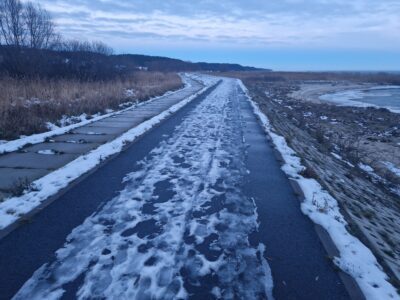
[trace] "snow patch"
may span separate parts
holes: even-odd
[[[391,172],[397,176],[400,177],[400,168],[396,167],[393,163],[389,162],[384,162],[384,164],[388,169]]]
[[[347,161],[342,158],[343,157],[338,154],[333,152],[331,152],[331,155],[337,159],[345,163],[349,166],[353,168],[355,167],[354,165]]]
[[[339,155],[333,152],[331,152],[331,155],[335,157],[337,159],[343,161],[343,158]]]
[[[38,154],[47,155],[54,155],[58,153],[54,150],[50,149],[45,149],[47,150],[40,150],[37,152]]]
[[[374,171],[374,170],[371,166],[363,164],[364,163],[360,163],[358,164],[359,168],[368,173],[373,173]]]
[[[129,98],[132,97],[134,97],[136,95],[136,91],[133,89],[126,89],[125,92],[125,96]]]

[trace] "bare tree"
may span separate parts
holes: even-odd
[[[92,48],[91,50],[92,52],[101,54],[106,55],[108,56],[113,54],[113,49],[106,44],[100,41],[93,41],[91,47]]]
[[[24,18],[26,26],[27,34],[27,46],[34,49],[45,49],[49,48],[55,37],[55,27],[51,18],[50,14],[45,10],[38,4],[33,4],[32,2],[28,2],[25,6],[24,13]]]
[[[7,45],[11,45],[19,47],[24,45],[25,42],[26,32],[24,24],[23,11],[23,7],[22,3],[18,0],[0,0],[0,32],[2,41]]]
[[[54,31],[53,36],[49,43],[47,48],[50,50],[58,51],[62,51],[63,49],[63,38],[61,34],[57,32],[55,32]]]
[[[72,52],[91,52],[91,47],[90,43],[86,41],[82,41],[74,39],[70,39],[72,40],[64,40],[62,43],[62,49],[63,51]]]
[[[106,57],[112,54],[114,50],[102,42],[98,41],[93,42],[76,40],[66,40],[55,30],[55,26],[49,13],[41,6],[25,0],[0,0],[0,71],[5,72],[14,76],[29,76],[33,75],[56,76],[75,76],[82,79],[89,78],[107,77],[114,69],[109,62]],[[45,49],[54,51],[41,51]],[[59,53],[61,52],[72,52],[70,53]],[[107,67],[104,66],[108,63]]]
[[[113,54],[113,49],[106,44],[100,41],[92,41],[94,42],[75,40],[77,39],[72,39],[70,40],[66,40],[59,42],[57,49],[61,51],[74,52],[85,52],[96,53],[108,56]]]

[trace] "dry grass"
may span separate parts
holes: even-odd
[[[0,77],[0,139],[12,139],[22,135],[26,135],[46,131],[46,122],[56,122],[64,116],[76,116],[85,113],[89,115],[104,112],[108,109],[117,109],[120,104],[136,100],[142,101],[155,96],[160,95],[169,90],[174,90],[180,88],[182,83],[178,75],[173,73],[147,72],[137,72],[131,76],[107,81],[85,82],[69,79],[59,79],[55,80],[43,79],[16,79],[9,77]],[[130,95],[125,94],[127,89],[135,91]]]

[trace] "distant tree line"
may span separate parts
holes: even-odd
[[[72,39],[65,39],[57,32],[56,27],[49,12],[37,4],[30,2],[23,3],[19,0],[0,0],[0,72],[6,73],[12,76],[66,76],[84,78],[98,77],[106,74],[109,70],[100,70],[98,65],[96,69],[92,65],[101,63],[100,59],[113,54],[113,49],[100,41],[95,41],[91,42]],[[96,76],[93,72],[97,72]]]
[[[0,0],[0,73],[15,77],[68,78],[74,78],[82,80],[106,80],[117,76],[122,77],[141,70],[169,72],[192,71],[251,71],[257,69],[233,64],[194,63],[163,57],[156,57],[141,55],[113,55],[113,49],[100,41],[82,41],[74,39],[65,39],[57,31],[56,26],[50,14],[38,4],[16,0]]]
[[[23,3],[19,0],[0,0],[0,44],[17,48],[46,49],[61,51],[78,52],[91,52],[106,55],[112,55],[113,49],[100,41],[96,41],[92,42],[75,40],[65,40],[56,30],[55,25],[48,11],[42,8],[40,4],[35,4],[31,2]]]
[[[30,2],[23,4],[19,1],[15,0],[1,0],[0,5],[0,28],[1,30],[0,41],[7,46],[22,47],[27,47],[37,49],[50,48],[57,40],[59,36],[56,34],[54,25],[49,14],[46,10],[42,9],[40,5],[36,5]]]

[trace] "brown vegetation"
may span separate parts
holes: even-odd
[[[76,116],[85,113],[89,115],[103,113],[108,109],[118,109],[121,104],[137,100],[142,101],[147,99],[181,87],[182,83],[178,75],[171,73],[147,72],[136,72],[129,76],[102,81],[83,81],[72,79],[17,79],[6,76],[0,77],[0,139],[12,139],[22,135],[26,135],[46,131],[46,122],[56,122],[64,116]],[[132,89],[131,93],[125,92]]]

